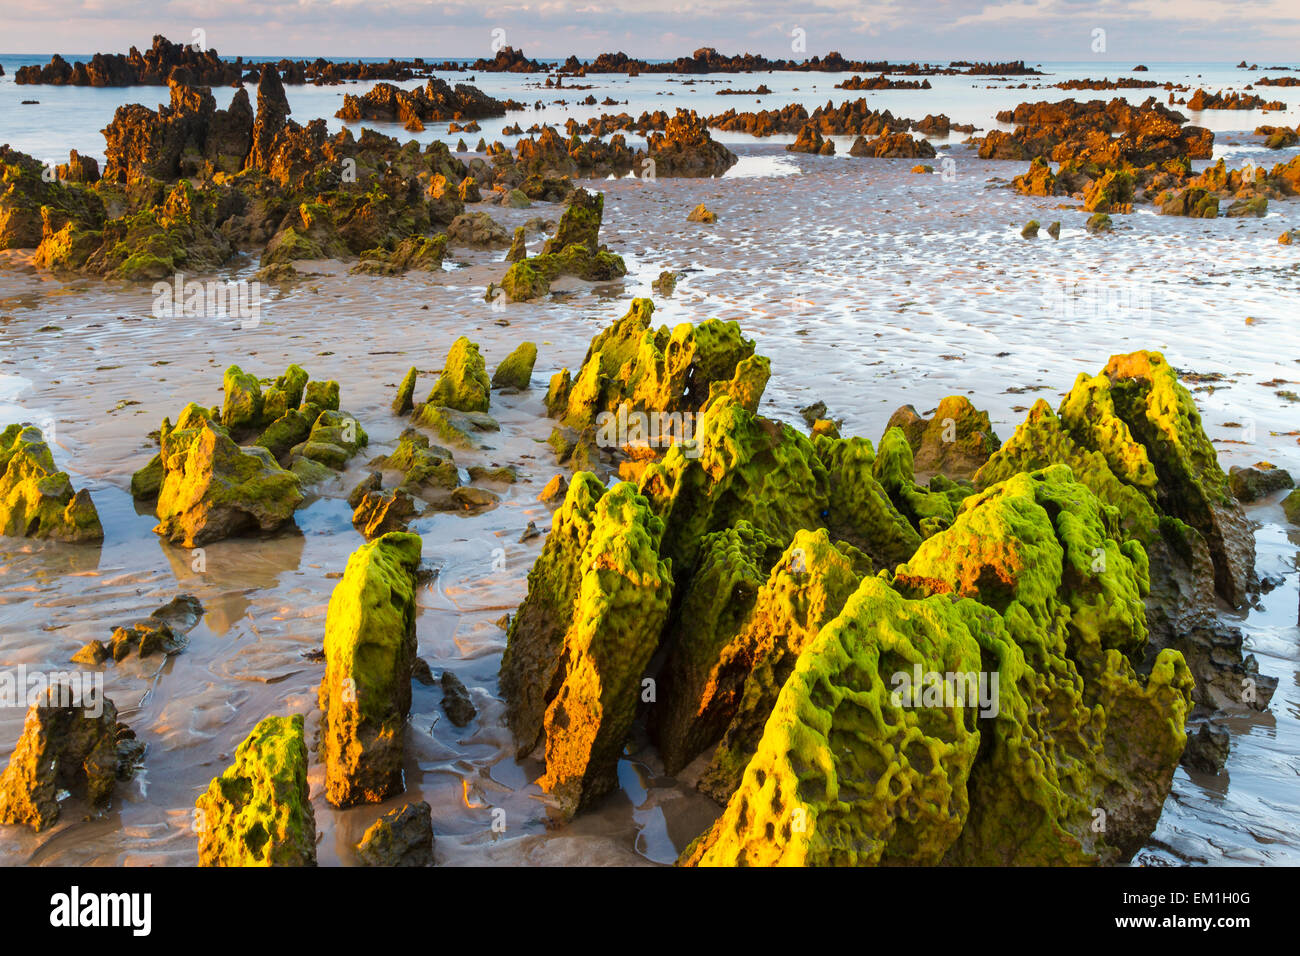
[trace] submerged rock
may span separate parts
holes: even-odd
[[[52,453],[39,428],[14,424],[0,432],[0,534],[18,537],[46,538],[71,542],[97,542],[103,539],[103,529],[96,509],[86,489],[74,493],[69,475],[56,469]]]
[[[1229,483],[1231,492],[1236,499],[1243,502],[1251,502],[1280,490],[1294,488],[1294,481],[1288,471],[1265,463],[1259,463],[1255,466],[1247,467],[1232,466],[1229,470]]]
[[[354,551],[329,601],[325,639],[326,671],[319,689],[319,705],[323,713],[320,754],[326,765],[326,797],[334,806],[347,807],[364,802],[379,802],[402,791],[402,737],[411,699],[411,681],[416,649],[415,626],[415,574],[423,544],[418,534],[388,533]]]
[[[410,495],[398,488],[385,491],[376,490],[366,493],[355,506],[352,521],[353,525],[369,542],[390,532],[406,532],[408,520],[416,515],[415,505]]]
[[[214,780],[196,802],[195,827],[199,837],[199,866],[314,866],[316,862],[316,829],[307,780],[308,757],[302,715],[264,717],[235,751],[233,764]]]
[[[358,860],[366,866],[400,867],[425,867],[433,865],[434,838],[430,805],[425,801],[415,804],[409,804],[386,814],[368,828],[355,848]]]
[[[444,711],[455,726],[464,727],[478,715],[470,695],[463,682],[452,671],[444,670],[441,676],[440,681],[443,692],[442,705]]]
[[[41,699],[29,706],[21,735],[0,780],[0,823],[30,826],[39,832],[58,821],[64,790],[78,796],[95,809],[103,809],[109,803],[115,781],[129,777],[135,762],[144,750],[128,727],[117,720],[117,710],[110,699],[100,695],[75,694],[73,686],[62,682],[45,690]]]

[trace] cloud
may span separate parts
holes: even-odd
[[[607,0],[521,2],[517,0],[203,0],[70,0],[53,8],[36,0],[0,0],[4,53],[85,54],[147,45],[155,32],[185,40],[198,28],[223,55],[374,56],[469,58],[489,55],[493,28],[506,29],[507,42],[537,57],[584,56],[615,49],[646,58],[672,58],[706,45],[728,52],[757,52],[771,57],[791,56],[790,31],[797,26],[806,30],[809,55],[835,50],[853,59],[929,60],[1023,58],[1032,61],[1090,58],[1091,29],[1105,28],[1114,57],[1168,60],[1290,59],[1300,32],[1300,6],[1292,0],[865,0],[813,0],[793,6],[788,0]]]

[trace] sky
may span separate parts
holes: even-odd
[[[796,0],[542,0],[535,2],[483,0],[63,0],[0,0],[0,53],[85,54],[147,47],[156,32],[178,42],[196,39],[225,56],[246,55],[462,58],[490,57],[503,41],[533,57],[592,56],[608,50],[645,58],[673,58],[710,45],[725,53],[749,52],[798,59],[835,50],[850,59],[927,60],[934,62],[953,59],[1116,62],[1239,61],[1287,64],[1300,48],[1300,0]]]

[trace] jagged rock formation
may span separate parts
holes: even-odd
[[[520,757],[544,745],[547,767],[540,782],[569,814],[589,806],[612,787],[612,769],[636,719],[643,719],[671,774],[700,765],[699,787],[726,805],[722,817],[681,856],[686,864],[855,863],[1082,864],[1126,861],[1152,831],[1186,744],[1188,718],[1217,709],[1265,705],[1271,686],[1241,654],[1240,636],[1214,622],[1215,597],[1238,603],[1253,587],[1252,540],[1188,392],[1155,352],[1115,356],[1099,376],[1082,376],[1056,414],[1041,401],[1011,438],[1000,444],[985,415],[954,395],[928,420],[901,408],[878,444],[839,436],[822,407],[806,409],[814,437],[755,414],[767,375],[746,391],[734,387],[753,347],[721,325],[653,332],[646,305],[594,338],[577,379],[561,372],[548,393],[547,408],[575,436],[613,408],[676,407],[699,411],[694,438],[636,463],[637,482],[608,489],[588,471],[575,473],[511,630],[500,679]],[[638,527],[622,550],[601,559],[614,528],[611,507]],[[599,625],[618,642],[615,654],[588,632]],[[628,613],[605,616],[622,599]]]
[[[28,709],[21,736],[0,779],[0,823],[27,825],[39,832],[54,824],[60,816],[62,792],[75,794],[96,810],[107,806],[116,780],[129,778],[144,749],[127,726],[117,720],[117,710],[110,699],[88,691],[79,684],[60,682],[47,688]]]
[[[424,122],[491,118],[505,115],[508,105],[467,84],[457,84],[454,89],[445,81],[432,77],[424,86],[408,91],[387,83],[378,83],[363,96],[345,94],[343,106],[334,115],[346,121],[379,120],[405,123],[414,118]]]
[[[321,730],[321,754],[326,766],[326,797],[334,806],[347,807],[364,802],[379,802],[402,791],[402,739],[411,699],[411,682],[416,650],[415,627],[415,573],[423,545],[419,535],[389,533],[361,547],[350,557],[343,577],[332,594],[327,615],[325,643],[326,672],[319,688],[319,706],[324,715]]]
[[[308,757],[302,715],[266,717],[235,750],[234,761],[197,800],[194,827],[199,836],[199,866],[314,866],[316,862],[316,829],[307,780]]]
[[[656,649],[657,637],[667,615],[673,584],[670,564],[660,559],[657,548],[663,525],[631,483],[624,482],[607,491],[593,475],[583,473],[574,478],[542,553],[529,576],[529,595],[512,621],[499,677],[508,702],[507,718],[522,757],[544,743],[546,772],[538,784],[554,796],[562,812],[571,816],[617,787],[615,768],[635,713],[644,669]]]
[[[546,243],[541,254],[514,261],[502,279],[499,291],[513,301],[523,301],[549,294],[551,283],[561,276],[573,276],[589,281],[615,280],[626,274],[626,267],[622,259],[599,244],[598,234],[603,214],[603,194],[577,189],[571,195],[554,234]],[[484,298],[491,302],[498,294],[498,286],[491,284]]]
[[[636,299],[625,316],[593,340],[575,378],[566,367],[552,377],[546,398],[547,413],[561,422],[551,437],[562,462],[594,463],[602,451],[645,461],[673,444],[690,440],[693,421],[711,395],[727,392],[754,410],[767,381],[769,362],[755,354],[753,341],[742,338],[738,324],[709,320],[696,327],[685,323],[670,331],[666,326],[655,330],[650,325],[654,307],[650,299]]]

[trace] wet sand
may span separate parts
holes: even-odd
[[[550,510],[535,499],[556,468],[542,402],[548,377],[564,365],[576,371],[592,335],[619,316],[664,268],[684,272],[672,298],[654,297],[660,323],[735,318],[773,363],[763,414],[798,423],[797,408],[823,398],[846,432],[878,439],[891,412],[905,402],[928,414],[945,394],[965,393],[1006,440],[1037,397],[1055,405],[1080,372],[1095,374],[1113,353],[1157,348],[1180,370],[1223,375],[1213,383],[1189,381],[1223,466],[1266,460],[1300,475],[1295,404],[1275,393],[1300,388],[1300,339],[1294,330],[1298,253],[1276,240],[1300,215],[1296,202],[1273,204],[1265,220],[1187,220],[1144,211],[1117,217],[1115,235],[1088,237],[1078,202],[1018,196],[990,180],[1010,180],[1026,164],[981,161],[955,150],[955,177],[911,174],[912,161],[800,157],[771,144],[737,147],[743,162],[724,180],[607,181],[585,185],[606,191],[604,241],[629,264],[627,280],[598,288],[572,280],[548,300],[492,311],[482,290],[504,273],[503,253],[454,249],[444,272],[391,279],[349,276],[341,263],[313,264],[322,275],[279,290],[251,331],[234,320],[152,318],[149,287],[50,278],[25,269],[14,252],[0,273],[0,419],[54,423],[56,461],[92,493],[107,532],[103,548],[0,540],[0,666],[66,670],[73,651],[185,591],[199,596],[208,612],[179,656],[106,666],[105,689],[149,749],[143,772],[120,789],[105,817],[85,823],[71,805],[51,832],[0,827],[0,863],[135,865],[196,863],[193,802],[260,718],[272,713],[305,713],[312,733],[322,666],[302,657],[322,644],[326,603],[350,553],[362,543],[344,499],[372,457],[391,450],[404,423],[388,407],[409,365],[433,374],[459,334],[479,342],[490,370],[525,338],[540,347],[531,391],[491,399],[503,430],[457,463],[519,466],[519,484],[495,487],[502,504],[479,515],[437,514],[412,523],[438,576],[419,592],[418,650],[437,673],[450,668],[469,686],[479,717],[459,730],[441,713],[439,688],[416,685],[406,740],[406,794],[385,804],[337,811],[324,802],[322,766],[310,768],[321,864],[352,864],[350,847],[383,811],[423,798],[432,805],[438,864],[669,863],[719,810],[683,782],[664,777],[653,750],[643,747],[621,763],[622,788],[595,811],[561,825],[534,784],[540,765],[515,762],[495,679],[506,634],[495,622],[524,598],[527,572],[545,539],[518,540],[529,520],[547,529]],[[369,432],[371,445],[297,515],[298,533],[209,545],[203,573],[192,571],[190,551],[161,543],[128,494],[130,477],[155,451],[146,435],[189,401],[219,404],[222,370],[232,362],[260,376],[278,375],[290,361],[341,384],[342,404]],[[1282,578],[1254,609],[1225,615],[1242,625],[1263,672],[1280,679],[1268,713],[1230,720],[1233,753],[1219,778],[1178,771],[1160,826],[1137,863],[1300,863],[1300,696],[1297,557],[1300,532],[1285,525],[1275,496],[1246,510],[1258,522],[1259,574]],[[481,206],[509,228],[539,214],[557,220],[561,207],[539,203],[527,211]],[[6,758],[23,725],[21,708],[0,708],[0,759]],[[1019,238],[1027,219],[1062,220],[1061,240]],[[699,201],[719,214],[714,226],[684,221]],[[505,809],[505,832],[493,828],[493,808]],[[248,278],[251,260],[229,274]]]

